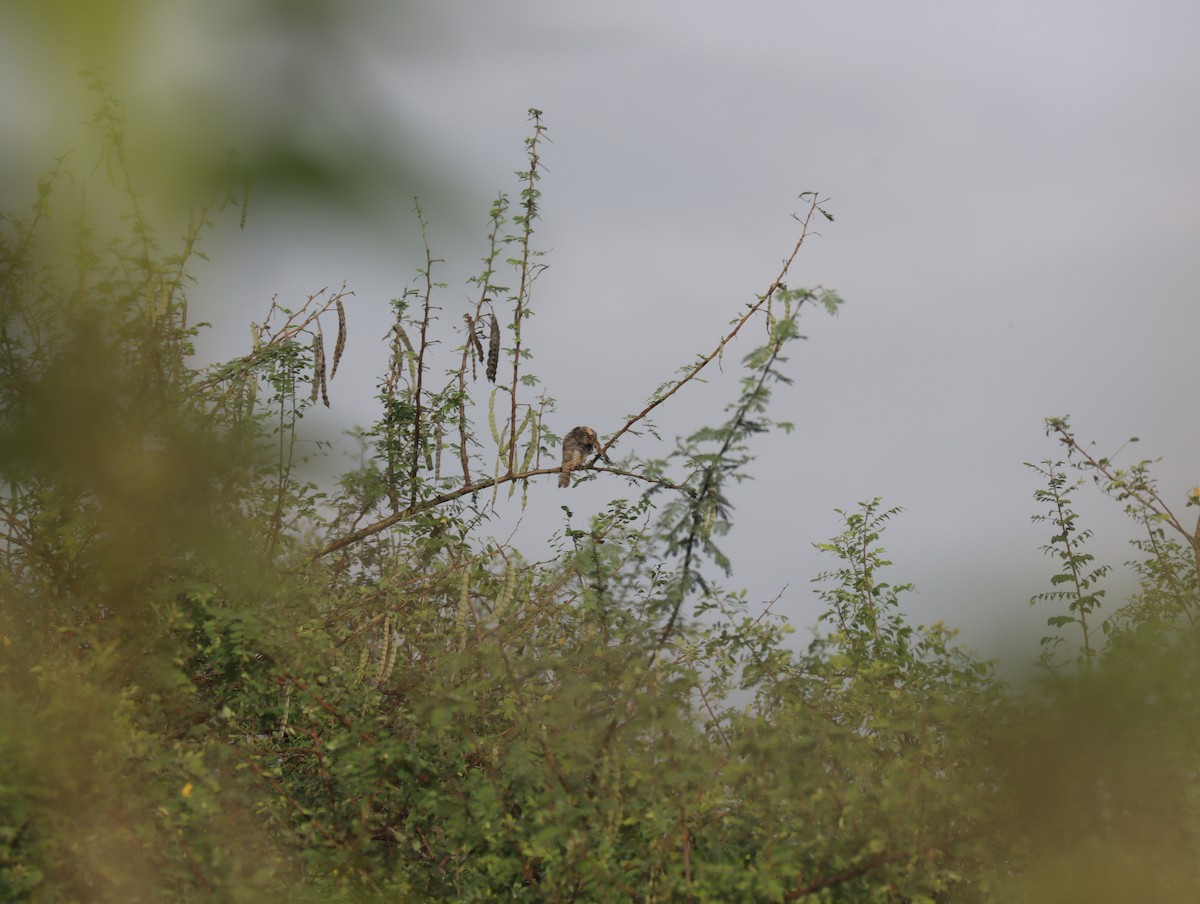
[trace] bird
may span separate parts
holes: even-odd
[[[558,480],[558,487],[563,488],[570,486],[570,473],[583,464],[585,455],[590,452],[598,453],[607,460],[607,456],[603,453],[601,444],[596,433],[592,428],[585,426],[576,426],[564,438],[562,444],[562,460],[561,473]]]

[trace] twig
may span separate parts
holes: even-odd
[[[758,398],[783,347],[783,340],[773,339],[771,355],[761,367],[759,378],[753,391],[745,393],[720,449],[705,470],[700,490],[692,496],[696,501],[692,508],[691,525],[685,545],[684,559],[678,582],[678,595],[674,602],[671,614],[650,656],[649,667],[653,665],[673,631],[683,604],[689,591],[695,549],[700,534],[703,515],[701,501],[716,490],[716,469],[724,459],[733,443],[741,439],[740,430],[745,422],[750,408]]]
[[[507,468],[510,475],[514,471],[517,430],[518,390],[521,354],[521,325],[524,314],[524,306],[531,288],[530,247],[534,220],[537,215],[537,201],[539,194],[535,186],[539,178],[537,172],[539,164],[537,145],[545,128],[540,123],[540,111],[531,109],[529,114],[534,123],[534,134],[526,140],[529,154],[529,169],[526,174],[527,182],[523,195],[524,215],[516,219],[522,224],[520,278],[513,321],[513,371],[511,389],[510,433]]]
[[[1058,434],[1062,443],[1082,457],[1087,465],[1106,479],[1112,488],[1124,493],[1168,525],[1187,540],[1193,551],[1197,572],[1200,573],[1200,518],[1198,518],[1195,531],[1188,531],[1149,483],[1141,487],[1132,486],[1122,481],[1118,473],[1114,473],[1107,458],[1097,459],[1081,446],[1069,428],[1065,419],[1053,418],[1048,420],[1048,430]]]
[[[410,477],[410,507],[416,504],[421,448],[421,436],[422,416],[424,412],[422,394],[424,370],[424,356],[428,346],[427,331],[430,319],[432,290],[433,286],[431,273],[433,264],[441,261],[432,258],[427,236],[427,224],[418,203],[415,210],[421,226],[422,239],[426,258],[423,274],[425,278],[425,289],[422,297],[423,309],[421,323],[419,347],[416,364],[416,380],[414,390],[414,406],[412,443],[413,453]]]
[[[484,478],[476,483],[459,488],[422,501],[330,542],[314,553],[313,558],[319,558],[344,548],[382,531],[412,516],[463,496],[514,481],[525,480],[535,476],[561,473],[561,466],[550,468],[537,468],[522,472],[503,475],[497,478]],[[688,492],[686,488],[680,487],[665,479],[629,474],[670,488]],[[611,470],[606,468],[588,468],[592,470]]]
[[[614,434],[597,454],[597,458],[613,446],[620,437],[699,374],[712,360],[722,353],[726,345],[734,339],[747,321],[769,304],[776,292],[784,287],[784,280],[801,247],[809,235],[811,222],[823,200],[813,194],[809,208],[803,217],[793,215],[802,225],[801,234],[791,252],[784,262],[778,275],[769,287],[735,324],[731,331],[723,336],[713,351],[698,362],[668,390],[655,399],[639,413],[631,418]]]

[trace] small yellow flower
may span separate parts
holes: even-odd
[[[194,789],[193,783],[189,782],[182,787],[181,792],[182,796],[186,798],[190,797]]]

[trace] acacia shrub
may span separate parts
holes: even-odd
[[[61,167],[43,180],[33,212],[3,221],[0,460],[5,481],[0,680],[0,893],[13,900],[639,900],[985,901],[1059,896],[1063,881],[1101,901],[1114,888],[1185,896],[1194,878],[1194,694],[1195,538],[1161,506],[1145,466],[1118,474],[1107,460],[1081,458],[1146,526],[1139,594],[1084,639],[1081,662],[1054,664],[1037,692],[1013,693],[943,625],[913,627],[901,610],[910,585],[892,582],[880,535],[898,512],[873,499],[844,514],[844,531],[820,547],[836,562],[817,582],[825,610],[810,645],[796,651],[788,623],[722,585],[732,570],[719,545],[733,523],[732,486],[752,475],[752,440],[763,431],[791,429],[769,417],[804,307],[837,308],[835,293],[787,287],[784,278],[823,202],[809,195],[800,238],[779,275],[734,318],[714,348],[685,365],[606,439],[604,452],[653,429],[649,416],[718,359],[752,319],[765,330],[723,419],[682,438],[667,458],[593,457],[572,476],[631,488],[582,523],[568,511],[553,560],[534,562],[485,534],[498,493],[536,492],[557,473],[552,407],[521,336],[541,258],[534,244],[544,123],[535,111],[516,211],[503,194],[492,206],[483,265],[456,341],[438,345],[436,259],[428,245],[415,288],[395,299],[377,421],[362,432],[364,463],[327,488],[303,477],[300,424],[309,407],[328,402],[353,321],[349,292],[317,293],[292,309],[273,303],[245,355],[207,369],[193,365],[188,263],[209,217],[231,198],[223,189],[193,209],[178,252],[161,251],[122,159],[119,107],[106,100],[97,121],[113,162],[113,183],[71,182]],[[111,223],[91,224],[63,244],[46,231],[86,190],[93,201],[106,187],[124,205]],[[1051,622],[1057,630],[1099,616],[1101,572],[1087,571]],[[1072,576],[1087,563],[1077,543],[1063,547],[1065,483],[1056,477],[1045,497],[1058,513],[1051,547]]]

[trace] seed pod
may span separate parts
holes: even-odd
[[[397,338],[397,343],[394,348],[397,354],[402,346],[410,355],[416,355],[413,345],[403,327],[400,323],[396,323],[394,328]]]
[[[459,604],[455,622],[455,630],[459,637],[457,646],[460,651],[465,647],[465,633],[471,616],[470,597],[470,569],[465,567],[461,575]]]
[[[498,319],[493,312],[491,320],[486,376],[490,382],[495,383],[496,379],[500,350],[501,334]]]
[[[346,317],[342,301],[339,295],[335,300],[338,317],[338,333],[333,356],[333,363],[330,375],[330,379],[336,376],[337,369],[345,347],[347,333],[346,322]]]
[[[394,668],[396,657],[396,645],[393,633],[393,624],[392,619],[389,615],[384,618],[382,629],[381,646],[379,653],[379,659],[374,682],[377,686],[385,682],[390,676]]]
[[[512,599],[516,576],[516,571],[511,561],[507,561],[505,569],[504,578],[500,594],[495,603],[493,610],[493,615],[498,617],[506,610]]]
[[[310,397],[310,402],[316,402],[324,376],[324,363],[323,348],[319,331],[313,337],[312,353],[314,370],[312,380],[312,387]]]
[[[323,403],[327,409],[330,405],[327,391],[326,362],[324,350],[323,334],[318,324],[316,336],[314,338],[314,354],[315,358],[314,389],[312,401],[316,400],[316,386],[319,386]]]
[[[471,332],[471,337],[474,353],[474,359],[481,363],[485,362],[485,354],[481,339],[482,333],[476,323]]]
[[[466,325],[468,341],[469,346],[472,351],[472,360],[481,362],[484,361],[484,353],[478,329],[477,330],[476,323],[469,314],[463,314]]]
[[[371,653],[371,647],[369,643],[364,643],[361,651],[356,670],[357,683],[363,683],[366,679],[366,675]]]

